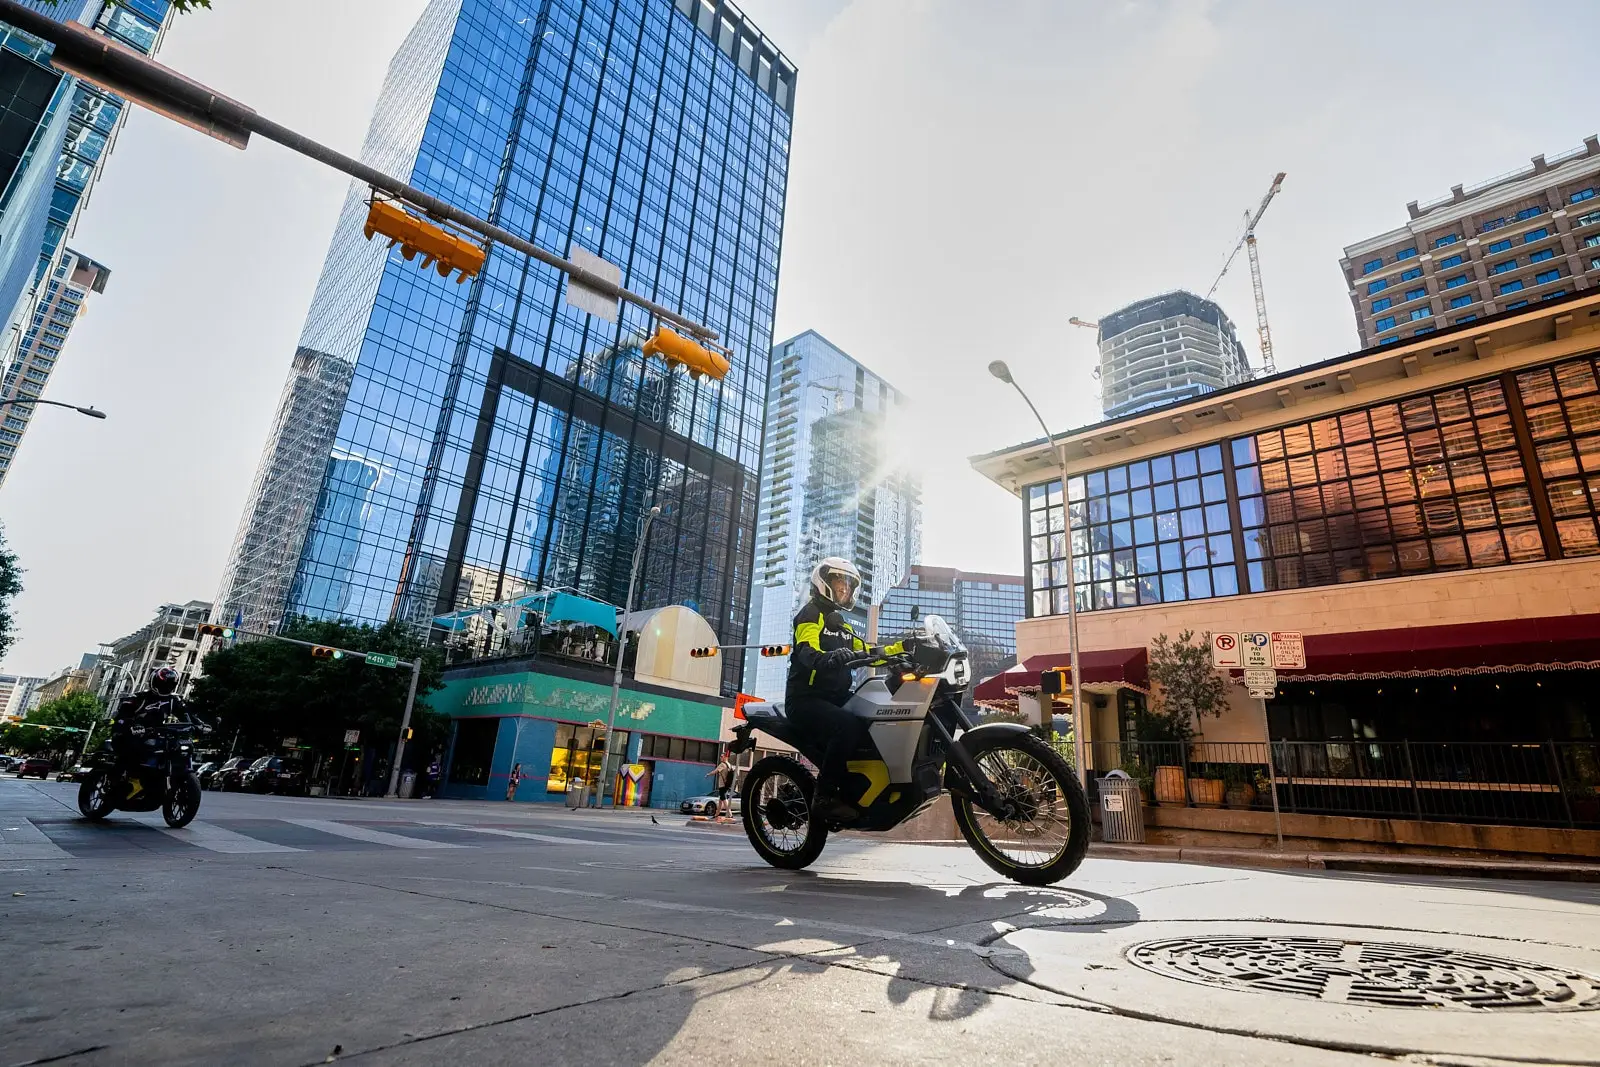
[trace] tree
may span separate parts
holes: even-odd
[[[168,0],[174,10],[181,14],[188,13],[198,8],[211,9],[211,0]],[[52,5],[58,4],[59,0],[45,0]],[[112,3],[117,3],[121,0],[111,0]]]
[[[1184,630],[1175,640],[1161,633],[1151,645],[1149,652],[1149,673],[1154,686],[1154,697],[1149,711],[1139,716],[1138,733],[1141,740],[1179,742],[1190,741],[1204,717],[1220,717],[1227,704],[1227,683],[1211,664],[1209,632],[1197,638],[1192,630]]]
[[[386,754],[396,740],[410,678],[409,670],[368,666],[356,655],[333,660],[316,660],[305,647],[271,639],[255,639],[213,652],[206,658],[190,698],[192,712],[217,724],[216,740],[242,754],[279,751],[285,738],[296,738],[299,745],[330,756],[342,751],[345,730],[361,730],[361,743]],[[342,621],[299,619],[283,629],[282,636],[358,652],[382,652],[407,660],[423,657],[412,723],[416,735],[406,749],[421,756],[441,746],[447,734],[447,720],[430,709],[422,698],[442,686],[442,658],[437,649],[428,649],[406,625],[392,621],[376,628]]]
[[[11,610],[11,600],[23,590],[22,576],[23,572],[14,553],[7,548],[2,525],[0,527],[0,660],[5,657],[16,637]]]
[[[20,722],[8,724],[0,734],[0,747],[11,748],[29,754],[70,750],[81,752],[88,735],[69,731],[65,729],[86,731],[102,718],[105,707],[93,693],[77,692],[42,704],[31,712]]]

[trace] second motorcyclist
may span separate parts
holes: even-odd
[[[160,727],[170,719],[184,714],[184,701],[176,695],[179,674],[170,667],[161,667],[152,674],[148,688],[119,701],[112,724],[113,750],[124,768],[138,767],[154,756],[161,748]]]

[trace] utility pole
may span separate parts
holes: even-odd
[[[603,788],[608,773],[616,713],[618,708],[623,669],[628,616],[632,614],[638,575],[650,529],[654,519],[661,514],[661,505],[653,505],[643,519],[631,566],[629,586],[622,617],[618,629],[617,652],[611,689],[604,748],[600,770],[596,783],[595,804],[597,808],[603,806]],[[613,790],[612,807],[616,806],[615,792]]]

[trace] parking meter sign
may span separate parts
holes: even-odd
[[[1243,665],[1239,635],[1235,633],[1213,633],[1211,639],[1212,664],[1216,668],[1238,668]]]
[[[1271,634],[1263,632],[1241,634],[1242,656],[1242,667],[1246,669],[1267,669],[1273,667],[1271,644]]]
[[[360,732],[357,728],[345,731],[344,742],[347,745],[357,744],[359,741]]]

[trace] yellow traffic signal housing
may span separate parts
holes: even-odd
[[[708,658],[717,656],[719,652],[718,647],[697,647],[691,649],[689,654],[691,658]]]
[[[769,645],[761,647],[760,656],[769,658],[787,656],[791,650],[791,646],[787,645]]]
[[[720,381],[730,369],[730,363],[721,353],[713,351],[665,326],[660,326],[641,348],[645,357],[660,356],[672,367],[682,365],[688,369],[691,377],[697,379],[704,375]]]
[[[200,624],[197,628],[198,634],[202,636],[218,636],[228,640],[236,635],[232,628],[216,624]]]
[[[311,649],[312,658],[325,659],[343,659],[343,654],[342,650],[326,646],[316,646]]]
[[[1040,676],[1041,692],[1047,695],[1055,696],[1069,694],[1071,690],[1071,667],[1054,667],[1041,672]]]
[[[485,247],[406,211],[398,202],[374,198],[370,203],[364,234],[370,240],[376,233],[390,238],[390,247],[399,244],[403,258],[409,261],[420,253],[423,257],[421,265],[424,269],[432,265],[441,277],[447,277],[454,271],[458,271],[457,284],[479,273],[486,259]]]

